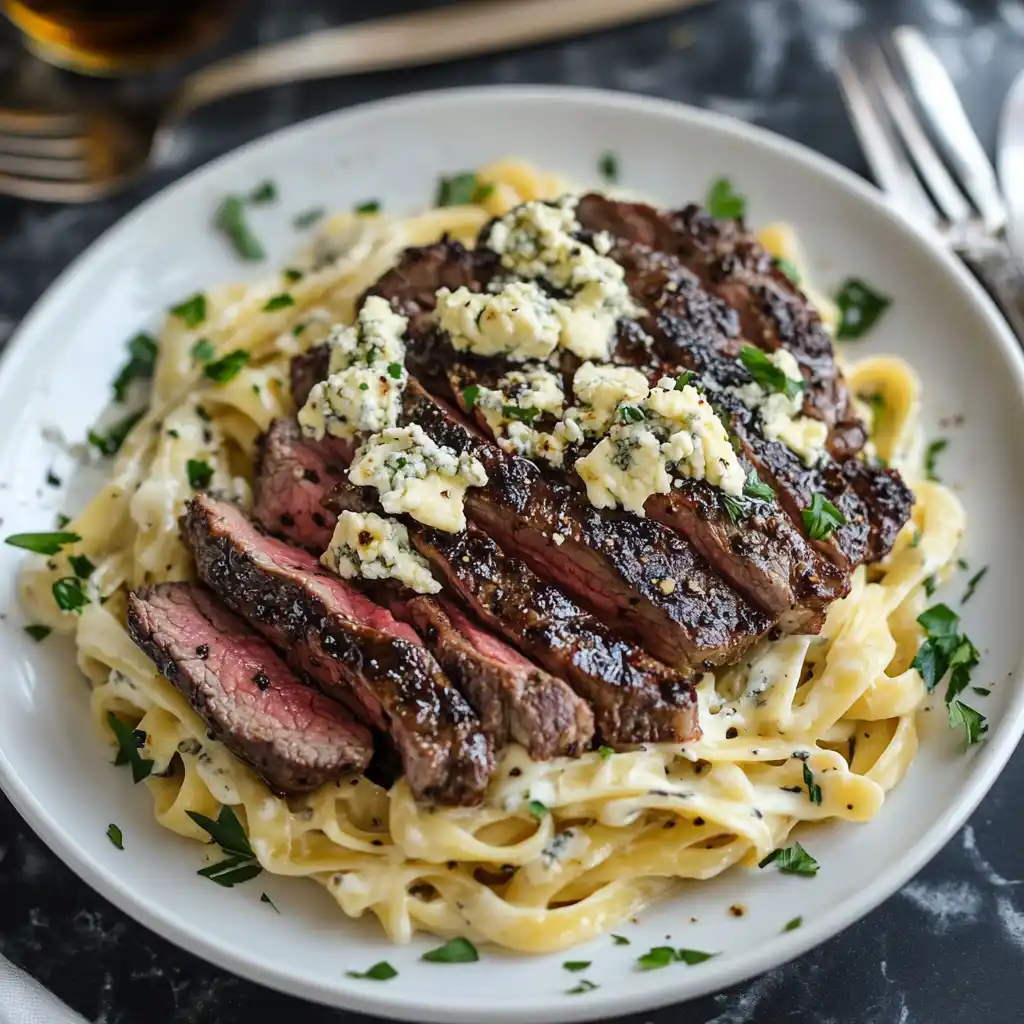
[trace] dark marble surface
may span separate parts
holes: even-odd
[[[1024,2],[1020,0],[718,0],[708,6],[666,21],[506,56],[414,71],[298,85],[223,104],[195,118],[182,135],[168,164],[139,187],[115,199],[88,207],[53,208],[0,198],[0,342],[7,336],[61,270],[106,228],[165,183],[251,138],[315,114],[374,98],[448,85],[499,82],[561,82],[634,91],[690,102],[750,120],[801,141],[864,174],[866,168],[829,71],[837,37],[858,25],[914,22],[928,31],[952,71],[986,145],[993,146],[1000,98],[1024,59]],[[1019,786],[1024,777],[1024,755],[1018,753],[968,826],[911,884],[864,920],[803,958],[735,989],[681,1006],[628,1018],[629,1024],[747,1024],[859,1022],[866,1024],[1006,1024],[1024,1019],[1024,897],[1015,888],[1023,874]],[[0,796],[0,949],[96,1024],[258,1024],[280,1022],[370,1021],[365,1017],[308,1005],[235,978],[164,942],[106,903],[54,858]],[[260,0],[218,49],[225,50],[274,40],[336,22],[412,7],[413,3],[312,0]]]

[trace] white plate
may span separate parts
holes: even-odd
[[[973,279],[955,262],[889,212],[874,190],[816,155],[764,132],[681,106],[621,95],[553,88],[497,88],[426,94],[322,117],[250,145],[165,190],[106,235],[64,275],[21,327],[0,367],[0,509],[3,531],[49,529],[64,497],[42,483],[56,452],[41,431],[54,426],[80,440],[105,403],[125,339],[173,302],[210,283],[256,272],[238,263],[208,225],[221,196],[270,178],[278,182],[282,202],[252,213],[260,234],[282,261],[296,242],[290,216],[315,205],[343,208],[374,196],[394,210],[428,203],[437,176],[514,153],[588,183],[604,150],[618,152],[624,184],[672,205],[702,196],[711,179],[726,172],[749,197],[753,222],[783,219],[797,226],[822,286],[859,273],[895,297],[893,306],[862,350],[901,353],[926,380],[926,426],[936,434],[940,418],[964,414],[940,463],[946,479],[959,486],[970,515],[965,557],[992,568],[964,613],[965,627],[984,655],[975,680],[995,690],[977,701],[992,726],[985,742],[965,755],[941,708],[923,718],[919,759],[872,824],[820,828],[808,841],[823,868],[815,879],[738,870],[707,883],[694,884],[621,930],[632,940],[628,948],[602,938],[572,953],[571,959],[592,960],[597,990],[574,997],[564,993],[575,983],[558,956],[537,959],[488,953],[474,966],[429,965],[418,960],[429,939],[395,949],[370,921],[349,921],[314,883],[267,877],[228,891],[197,877],[199,849],[154,824],[149,797],[113,767],[89,720],[87,693],[67,645],[52,638],[38,647],[24,635],[13,588],[18,552],[2,549],[3,620],[0,635],[6,669],[0,681],[0,781],[17,808],[69,866],[126,912],[188,950],[259,982],[325,1003],[400,1018],[470,1024],[580,1020],[634,1011],[703,994],[771,968],[833,935],[892,893],[947,841],[986,792],[1016,744],[1024,723],[1024,699],[1016,678],[1024,642],[1018,619],[1024,603],[1024,552],[1016,540],[1024,495],[1024,359]],[[708,962],[642,974],[634,969],[635,956],[670,936],[675,945],[722,953]],[[354,980],[344,974],[387,958],[400,972],[390,983]],[[124,829],[125,852],[117,852],[104,835],[110,821]],[[281,910],[280,917],[258,899],[265,888]],[[799,914],[803,927],[783,934],[783,925]],[[742,919],[728,914],[732,903],[747,907]]]

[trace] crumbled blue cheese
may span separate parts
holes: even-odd
[[[586,485],[589,499],[597,508],[623,507],[643,517],[645,503],[651,495],[670,493],[673,477],[704,479],[733,497],[742,494],[745,476],[724,426],[701,393],[689,384],[676,391],[674,378],[665,377],[639,402],[618,404],[615,422],[608,433],[588,455],[575,463],[576,471]]]
[[[533,281],[513,281],[505,284],[497,293],[475,293],[463,286],[453,292],[444,287],[436,292],[436,319],[457,351],[467,351],[484,356],[502,355],[514,361],[548,358],[558,345],[563,322],[555,312],[558,305]]]
[[[754,381],[743,386],[728,389],[747,406],[757,411],[760,417],[765,438],[782,443],[802,458],[806,465],[812,466],[819,460],[825,449],[829,427],[822,421],[801,415],[803,400],[802,392],[789,399],[783,392],[769,392]],[[804,379],[794,355],[780,347],[768,356],[769,360],[789,378],[802,383]]]
[[[473,456],[437,444],[416,423],[403,428],[390,428],[372,436],[359,450],[349,470],[349,481],[360,486],[373,486],[378,490],[383,510],[392,515],[407,513],[419,522],[449,532],[459,532],[465,529],[464,496],[469,487],[486,485],[487,477],[483,465]]]
[[[554,288],[568,294],[568,299],[554,303],[555,312],[561,321],[560,345],[583,359],[606,359],[610,353],[616,322],[624,316],[637,316],[640,311],[630,297],[623,268],[612,259],[575,237],[580,228],[576,215],[576,197],[568,196],[554,202],[528,202],[514,209],[492,226],[487,243],[501,258],[502,266],[512,274],[531,280],[542,279]],[[602,234],[596,241],[607,253],[612,240]]]
[[[328,378],[312,388],[305,404],[298,414],[298,420],[305,435],[320,440],[327,434],[350,439],[360,433],[376,432],[396,424],[401,412],[402,396],[409,378],[404,367],[405,349],[403,338],[408,319],[395,313],[384,299],[371,295],[364,304],[354,327],[336,327],[330,337],[330,368]]]
[[[321,562],[344,578],[395,579],[421,594],[438,593],[442,588],[432,575],[427,561],[412,548],[407,528],[399,522],[372,513],[362,514],[350,511],[342,511],[327,550],[321,557]]]
[[[600,436],[607,432],[612,424],[617,406],[621,403],[642,401],[647,397],[649,389],[647,377],[639,371],[630,367],[594,363],[588,361],[581,365],[574,376],[573,387],[579,406],[571,418],[576,419],[585,433]]]

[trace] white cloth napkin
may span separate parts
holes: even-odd
[[[0,955],[0,1024],[86,1024],[84,1019],[70,1009],[30,976]]]

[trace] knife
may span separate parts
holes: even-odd
[[[1024,70],[1015,80],[1005,99],[1000,120],[997,150],[997,170],[1002,193],[1007,207],[1007,239],[1018,261],[1024,266]]]

